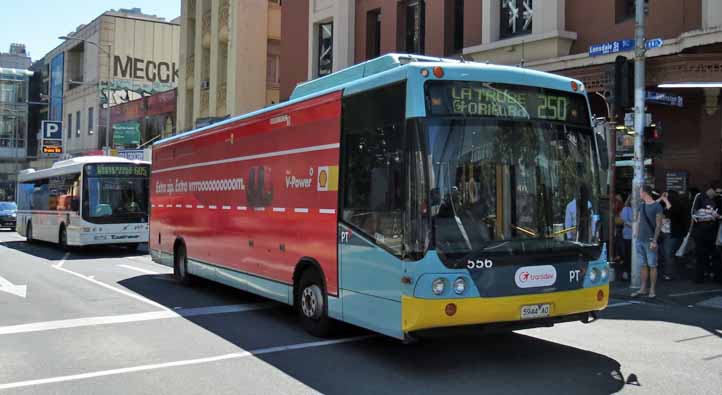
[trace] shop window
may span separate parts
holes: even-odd
[[[367,12],[366,37],[366,59],[372,59],[380,56],[381,30],[381,9],[375,9]]]
[[[91,106],[88,110],[88,134],[91,135],[95,132],[93,130],[94,124],[94,117],[93,119],[94,113],[94,108],[92,107]]]
[[[406,50],[408,53],[419,54],[424,54],[425,44],[425,4],[424,0],[413,0],[408,3],[406,10]]]
[[[400,84],[352,96],[346,99],[343,106],[343,161],[342,166],[343,204],[342,215],[345,222],[351,225],[381,247],[398,256],[403,254],[404,183],[404,167],[405,157],[404,152],[405,110],[404,106],[405,84]]]
[[[500,37],[501,39],[524,35],[532,33],[533,11],[533,0],[501,0],[500,25]]]
[[[318,25],[318,56],[317,63],[318,61],[317,77],[321,77],[333,73],[333,22],[326,22]]]
[[[635,0],[615,0],[615,22],[620,23],[635,17]]]

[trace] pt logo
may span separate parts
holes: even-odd
[[[345,244],[349,242],[352,236],[352,235],[351,231],[342,231],[340,234],[342,244]]]
[[[570,270],[569,273],[569,281],[570,283],[574,282],[578,283],[580,280],[580,276],[581,270]]]

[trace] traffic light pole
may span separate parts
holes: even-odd
[[[645,0],[636,0],[635,5],[635,71],[634,75],[635,93],[634,120],[635,139],[634,142],[634,171],[633,188],[632,193],[633,195],[632,206],[636,217],[641,203],[639,193],[641,186],[645,183],[644,153],[645,101]],[[631,288],[639,288],[641,284],[641,267],[636,248],[638,242],[636,234],[634,236],[632,246],[632,267]]]

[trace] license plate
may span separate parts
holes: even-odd
[[[530,319],[546,317],[550,316],[550,304],[538,304],[534,305],[526,305],[521,307],[521,319]]]

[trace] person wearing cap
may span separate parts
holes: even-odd
[[[637,236],[636,253],[641,265],[641,286],[639,291],[632,293],[631,297],[636,297],[642,295],[652,298],[656,297],[656,286],[658,273],[657,268],[658,241],[662,225],[662,218],[663,209],[659,202],[657,202],[653,196],[653,191],[651,187],[645,185],[640,188],[640,197],[642,201],[636,214],[635,222],[637,230]]]
[[[695,283],[704,283],[705,272],[709,269],[715,254],[715,238],[717,234],[722,208],[722,202],[719,195],[716,191],[717,185],[710,183],[705,186],[702,192],[697,195],[694,200],[692,212],[692,234],[695,242],[696,260]]]

